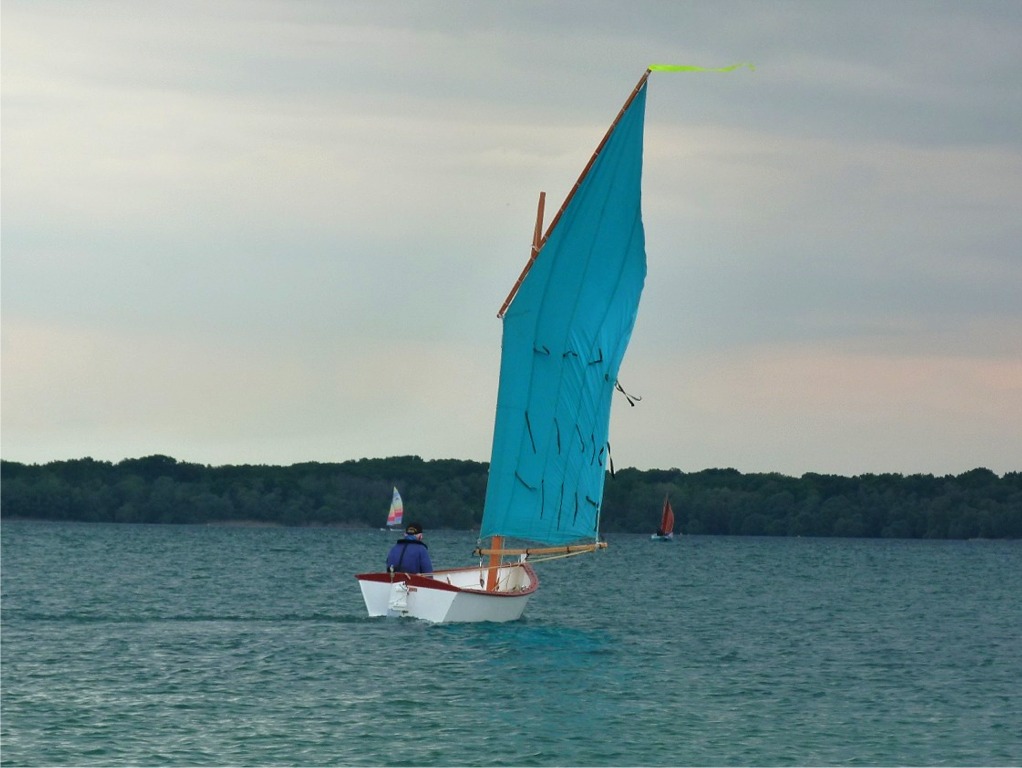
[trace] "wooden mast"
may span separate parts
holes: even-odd
[[[496,535],[492,537],[490,550],[488,551],[489,557],[486,586],[487,591],[495,591],[497,586],[498,571],[501,564],[504,541],[503,536]],[[540,248],[545,205],[545,192],[541,191],[539,195],[536,224],[535,224],[533,240],[529,262],[516,283],[515,291],[520,284],[532,263],[538,254]]]
[[[542,248],[578,189],[588,174],[592,166],[623,116],[636,96],[645,84],[652,70],[647,69],[643,74],[610,126],[582,172],[555,215],[542,238],[538,237],[541,227],[538,223],[529,260],[528,261],[497,314],[498,318],[502,318],[529,271]],[[542,216],[544,193],[540,195],[540,219]]]
[[[503,536],[492,536],[490,549],[486,585],[487,591],[496,591],[499,568],[501,564],[504,541]],[[541,191],[539,195],[536,224],[534,230],[533,242],[529,262],[516,283],[515,291],[520,284],[539,251],[541,242],[545,203],[545,192]]]
[[[486,581],[486,590],[491,592],[496,591],[499,569],[503,552],[503,536],[496,535],[491,538],[491,548],[488,552],[489,558]]]

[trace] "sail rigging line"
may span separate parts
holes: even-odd
[[[615,388],[624,395],[630,406],[635,407],[636,402],[642,402],[642,397],[634,394],[630,394],[624,390],[619,381],[615,381]]]
[[[538,223],[529,260],[497,313],[497,318],[503,318],[526,276],[571,201],[622,118],[638,94],[645,85],[652,70],[647,68],[608,129],[580,175],[551,221],[542,237],[537,237],[542,225]],[[543,212],[545,193],[540,192],[539,217]]]

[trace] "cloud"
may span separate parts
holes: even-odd
[[[657,61],[719,65],[752,60],[758,69],[729,75],[653,75],[647,111],[644,204],[650,271],[638,324],[622,372],[628,388],[651,393],[641,408],[615,411],[612,443],[642,466],[732,464],[744,469],[926,469],[1012,468],[1022,423],[1006,397],[1020,346],[1022,158],[1018,72],[1022,16],[1014,3],[899,5],[830,3],[556,3],[196,3],[130,5],[112,0],[79,7],[41,2],[4,4],[3,450],[5,458],[43,460],[77,455],[167,453],[189,460],[279,462],[408,453],[487,458],[501,327],[493,315],[527,257],[538,191],[555,211],[646,64]],[[879,422],[900,437],[877,440]]]

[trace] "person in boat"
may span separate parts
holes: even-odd
[[[405,530],[405,536],[392,547],[387,556],[387,572],[418,573],[432,573],[433,569],[428,551],[428,547],[422,540],[424,531],[419,523],[410,523]]]

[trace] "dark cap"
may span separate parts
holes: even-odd
[[[418,523],[411,523],[406,527],[405,532],[407,534],[414,535],[421,534],[423,531],[422,526]]]

